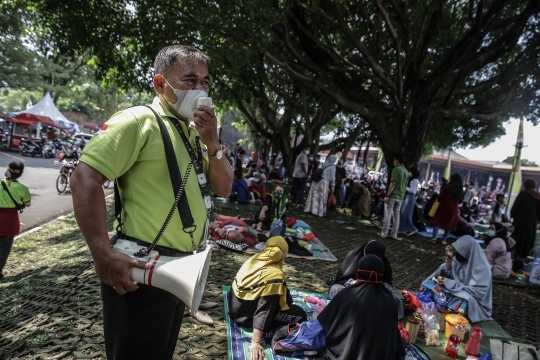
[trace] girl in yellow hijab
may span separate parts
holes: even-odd
[[[264,359],[264,352],[260,343],[263,334],[273,328],[282,326],[291,323],[299,323],[307,320],[306,314],[302,308],[294,304],[286,284],[282,266],[288,251],[288,244],[282,236],[277,236],[269,239],[266,243],[265,250],[253,256],[243,264],[232,283],[232,291],[230,295],[230,316],[237,323],[242,326],[253,328],[253,336],[250,350],[252,359]]]

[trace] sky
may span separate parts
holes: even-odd
[[[484,148],[480,147],[475,149],[455,149],[456,152],[471,160],[496,161],[502,161],[509,156],[514,155],[519,125],[519,119],[512,119],[505,124],[506,134],[496,140],[490,145]],[[533,124],[524,120],[524,146],[521,158],[536,162],[538,164],[540,164],[540,126],[533,126]]]

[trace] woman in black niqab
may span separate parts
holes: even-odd
[[[342,290],[336,296],[321,313],[318,318],[326,335],[327,348],[323,351],[323,358],[328,360],[339,359],[345,360],[352,359],[371,360],[369,359],[388,360],[404,359],[405,353],[405,346],[399,334],[397,317],[398,309],[393,297],[383,284],[382,279],[385,269],[383,261],[377,255],[365,255],[359,263],[357,275],[358,283]]]
[[[343,285],[348,279],[355,279],[360,260],[366,255],[372,254],[378,256],[383,261],[385,268],[383,275],[382,281],[392,285],[392,269],[388,260],[385,255],[386,247],[382,242],[372,239],[362,246],[349,252],[346,256],[332,283],[332,284],[339,284]]]

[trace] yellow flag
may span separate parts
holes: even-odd
[[[383,154],[381,149],[378,149],[377,161],[375,167],[374,171],[377,172],[378,172],[381,166],[383,155]]]
[[[507,213],[508,214],[517,196],[521,190],[522,186],[521,165],[521,153],[523,146],[524,142],[523,125],[523,117],[521,117],[517,140],[515,147],[515,154],[514,156],[509,185]]]
[[[444,176],[446,180],[449,180],[451,175],[451,154],[452,150],[450,147],[448,154],[447,164],[445,169]]]

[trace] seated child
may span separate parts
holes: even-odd
[[[288,205],[288,201],[283,192],[283,188],[281,186],[277,186],[274,192],[268,196],[267,196],[261,209],[256,215],[256,220],[258,220],[256,227],[257,231],[262,232],[263,228],[269,230],[272,223],[274,219],[280,219],[284,221]]]

